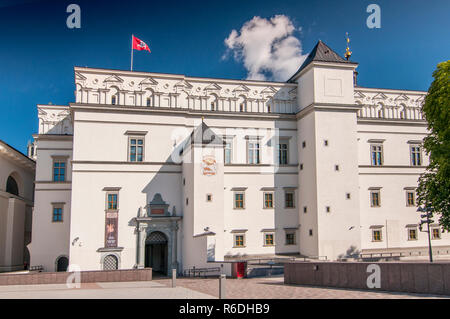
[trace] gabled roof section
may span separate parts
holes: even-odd
[[[247,85],[242,84],[233,89],[233,92],[247,92],[251,90],[246,86]]]
[[[139,83],[142,85],[156,85],[159,83],[151,77],[148,77],[146,78]]]
[[[197,126],[193,131],[191,134],[190,139],[190,144],[212,145],[222,145],[225,143],[224,142],[220,136],[214,133],[214,131],[207,125],[202,121],[201,125]]]
[[[123,79],[118,76],[113,74],[114,75],[112,75],[104,80],[103,82],[117,82],[122,83],[123,81]]]
[[[216,83],[213,83],[209,85],[204,89],[205,91],[210,90],[220,90],[223,88]]]
[[[291,82],[303,69],[313,62],[326,62],[335,63],[354,64],[358,63],[346,60],[330,48],[324,43],[320,39],[298,70],[287,82]]]

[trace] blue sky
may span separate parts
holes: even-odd
[[[320,39],[341,55],[345,50],[345,33],[349,32],[351,40],[352,60],[360,63],[358,81],[360,86],[420,90],[427,90],[432,80],[432,73],[438,63],[449,59],[450,4],[449,0],[369,1],[360,0],[350,1],[262,1],[241,0],[217,1],[104,1],[100,0],[80,1],[0,0],[0,138],[25,153],[27,142],[38,129],[36,104],[66,104],[75,100],[73,66],[130,69],[130,35],[133,33],[149,45],[153,53],[134,51],[134,70],[182,74],[193,76],[246,79],[248,72],[242,61],[236,61],[231,53],[226,60],[222,58],[227,50],[224,41],[234,29],[239,32],[244,24],[256,16],[266,19],[285,14],[295,28],[291,35],[300,41],[303,54],[307,54]],[[68,29],[66,8],[71,2],[81,6],[81,29]],[[372,2],[381,7],[381,29],[368,29],[366,8]]]

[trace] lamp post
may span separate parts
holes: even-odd
[[[419,228],[421,232],[427,232],[428,234],[429,252],[429,256],[430,262],[433,262],[432,251],[431,243],[430,224],[434,222],[431,218],[432,218],[432,209],[426,205],[424,206],[426,207],[420,207],[416,210],[421,213],[425,213],[426,214],[421,214],[421,218],[422,218],[419,225]],[[422,228],[423,228],[423,224],[427,224],[427,230],[423,231]]]

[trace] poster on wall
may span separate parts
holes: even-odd
[[[118,243],[118,213],[116,212],[107,212],[106,215],[106,219],[105,226],[106,224],[105,235],[105,247],[109,248],[116,247],[117,247]]]

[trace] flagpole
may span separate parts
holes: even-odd
[[[131,49],[131,71],[133,71],[133,34],[132,34]]]

